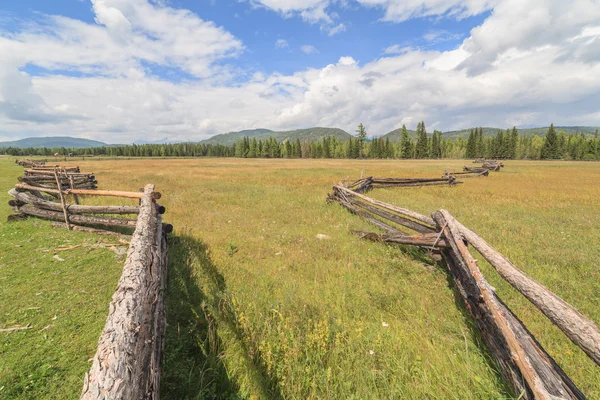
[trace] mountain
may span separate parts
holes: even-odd
[[[565,134],[580,133],[584,133],[586,136],[593,135],[597,129],[600,130],[600,128],[583,126],[555,126],[557,132],[564,132]],[[443,137],[446,139],[455,139],[459,138],[468,139],[468,137],[472,128],[450,131],[443,132]],[[518,128],[519,135],[530,136],[532,135],[545,136],[548,131],[548,127],[538,127],[534,128],[526,128],[524,129]],[[389,132],[381,138],[389,138],[391,142],[397,142],[400,140],[401,128]],[[482,127],[484,136],[494,136],[501,130],[506,132],[506,129],[490,127]],[[416,132],[412,130],[408,130],[409,135],[415,139]],[[432,132],[428,131],[430,136]]]
[[[14,147],[19,148],[40,148],[44,147],[49,148],[58,148],[62,147],[69,148],[86,148],[107,146],[106,144],[98,141],[80,138],[66,137],[57,136],[55,137],[37,137],[27,138],[9,142],[0,142],[0,148]]]
[[[382,138],[389,138],[390,142],[398,142],[400,141],[402,129],[398,127],[398,129],[393,130],[382,136]],[[416,131],[407,129],[407,132],[410,137],[415,138],[416,138]]]
[[[145,139],[139,139],[134,141],[133,144],[137,145],[154,144],[160,144],[175,143],[179,143],[179,141],[174,141],[170,140],[167,136],[165,138],[153,141],[143,140]]]
[[[302,129],[287,131],[274,131],[267,129],[244,130],[242,131],[216,135],[200,143],[213,144],[232,145],[239,140],[245,137],[254,138],[258,140],[263,140],[269,138],[274,138],[281,143],[286,140],[293,141],[297,139],[302,141],[307,140],[312,141],[327,137],[334,137],[339,140],[346,141],[352,136],[341,129],[333,128],[313,127],[315,128]]]

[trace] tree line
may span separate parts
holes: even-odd
[[[352,159],[366,158],[379,159],[430,159],[453,158],[537,159],[600,160],[600,140],[597,129],[594,135],[588,137],[582,133],[571,133],[557,132],[553,124],[549,128],[545,136],[532,135],[530,136],[520,135],[516,128],[498,131],[495,136],[484,136],[483,128],[475,128],[470,131],[468,138],[444,138],[442,132],[436,130],[430,135],[426,132],[425,122],[419,122],[414,140],[403,124],[398,142],[392,142],[387,138],[374,138],[369,140],[365,126],[361,123],[356,130],[356,135],[345,141],[332,136],[310,141],[297,139],[280,142],[273,138],[261,139],[244,137],[232,145],[196,143],[126,145],[107,146],[91,148],[0,148],[0,153],[16,156],[51,156],[56,153],[64,155],[71,153],[81,156],[143,157],[227,157],[250,158],[329,158]]]

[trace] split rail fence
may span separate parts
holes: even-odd
[[[29,168],[9,193],[14,198],[8,203],[17,213],[12,219],[31,216],[60,222],[57,226],[103,234],[121,235],[125,231],[133,230],[123,272],[109,307],[109,312],[90,370],[85,376],[81,399],[89,400],[120,399],[159,399],[160,373],[164,348],[166,321],[164,302],[167,274],[168,247],[166,237],[173,229],[172,225],[163,223],[161,218],[166,209],[155,201],[162,196],[151,183],[139,192],[96,190],[97,182],[93,174],[81,173],[78,167],[45,167],[24,165]],[[81,205],[78,196],[107,196],[139,200],[139,205],[105,206]],[[75,204],[66,203],[72,195]],[[134,217],[123,218],[123,214]]]
[[[523,273],[511,261],[496,250],[477,234],[460,223],[447,211],[442,209],[428,216],[365,196],[359,192],[360,186],[347,187],[343,182],[333,187],[333,192],[328,195],[327,201],[339,203],[350,211],[381,229],[384,233],[353,231],[361,237],[370,240],[416,246],[424,250],[432,258],[443,263],[452,277],[468,311],[474,319],[484,341],[504,377],[512,386],[516,395],[524,399],[585,399],[584,395],[538,342],[518,318],[499,297],[484,277],[468,247],[470,245],[509,283],[556,325],[598,365],[600,365],[600,328],[592,321],[548,289]],[[407,229],[413,233],[409,234],[401,229]]]

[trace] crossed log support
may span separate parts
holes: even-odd
[[[355,232],[363,238],[376,241],[413,245],[427,251],[432,258],[443,261],[452,277],[468,311],[474,319],[483,339],[506,381],[510,383],[516,396],[525,399],[585,399],[584,395],[530,333],[525,326],[498,296],[480,271],[477,262],[467,248],[470,243],[498,272],[501,276],[529,300],[591,358],[596,364],[600,366],[600,327],[548,289],[527,276],[474,232],[465,227],[444,210],[435,211],[430,217],[367,197],[340,184],[335,186],[328,198],[328,202],[337,202],[386,232],[382,234],[367,232]],[[399,226],[417,232],[411,235],[399,229]]]

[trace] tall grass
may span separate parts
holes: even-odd
[[[390,177],[441,176],[444,169],[461,169],[462,161],[371,161],[327,160],[171,159],[167,160],[89,161],[79,163],[86,170],[94,170],[102,188],[132,190],[152,181],[163,194],[162,203],[168,208],[164,218],[175,226],[180,243],[172,246],[168,304],[170,315],[163,394],[166,398],[374,398],[507,398],[511,397],[445,273],[408,247],[383,245],[359,240],[349,230],[373,228],[336,205],[325,205],[326,192],[341,179],[365,174]],[[597,163],[531,162],[508,161],[504,170],[487,178],[468,179],[457,187],[382,189],[371,192],[373,197],[425,213],[444,207],[515,262],[519,267],[596,321],[600,322],[599,243],[600,167]],[[600,398],[598,369],[536,310],[482,262],[484,272],[499,294],[590,398]],[[330,240],[318,240],[318,233],[328,235]]]

